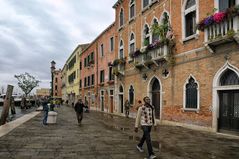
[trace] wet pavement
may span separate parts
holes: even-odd
[[[7,158],[38,159],[69,159],[73,158],[86,159],[144,159],[147,155],[146,143],[144,146],[145,153],[139,153],[136,149],[136,145],[142,134],[142,132],[134,133],[134,119],[126,118],[123,117],[96,112],[85,113],[82,125],[80,126],[77,125],[76,116],[73,109],[69,107],[62,107],[57,110],[58,112],[57,124],[44,126],[42,124],[42,113],[21,125],[6,135],[0,138],[0,158],[3,159]],[[158,158],[163,159],[239,159],[239,139],[218,134],[206,132],[201,132],[180,127],[168,126],[161,125],[158,130],[152,132],[152,141],[154,150]]]

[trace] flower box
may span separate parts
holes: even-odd
[[[214,14],[207,17],[200,21],[197,25],[197,29],[201,31],[202,31],[206,30],[204,29],[214,24],[218,24],[223,22],[224,21],[229,18],[234,17],[239,15],[239,5],[235,6],[229,8],[225,11],[214,13]]]

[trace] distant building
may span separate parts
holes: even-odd
[[[67,68],[66,64],[65,64],[61,72],[62,76],[62,83],[61,90],[62,96],[62,100],[67,101],[67,86],[66,88],[67,78],[66,74],[67,72]]]
[[[61,69],[57,70],[55,70],[53,74],[53,97],[56,98],[62,98],[62,90],[61,92],[62,86],[62,78]]]
[[[79,72],[80,66],[80,62],[79,57],[82,51],[83,50],[89,45],[87,44],[82,44],[77,46],[67,60],[65,65],[64,72],[65,70],[64,77],[66,90],[66,94],[68,102],[70,103],[74,103],[76,99],[80,98],[79,88],[80,78],[80,70]]]
[[[39,88],[41,89],[36,89],[36,94],[38,97],[49,96],[50,96],[50,89],[48,88]]]

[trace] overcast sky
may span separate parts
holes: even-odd
[[[66,60],[78,44],[88,43],[95,39],[102,31],[114,21],[114,10],[112,7],[116,0],[46,0],[0,0],[0,87],[10,84],[16,85],[17,81],[14,77],[15,74],[19,74],[27,72],[41,80],[40,87],[50,87],[50,81],[51,77],[50,72],[50,62],[54,59],[57,68],[62,68]],[[19,88],[15,88],[15,92],[20,92]]]

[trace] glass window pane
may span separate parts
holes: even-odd
[[[229,69],[227,70],[223,73],[223,74],[220,79],[220,84],[221,86],[230,85],[239,85],[239,78],[235,72]]]
[[[197,98],[198,95],[197,86],[198,88],[197,84],[193,78],[191,78],[190,77],[189,82],[186,86],[186,108],[192,108],[197,109],[197,103],[198,99]]]

